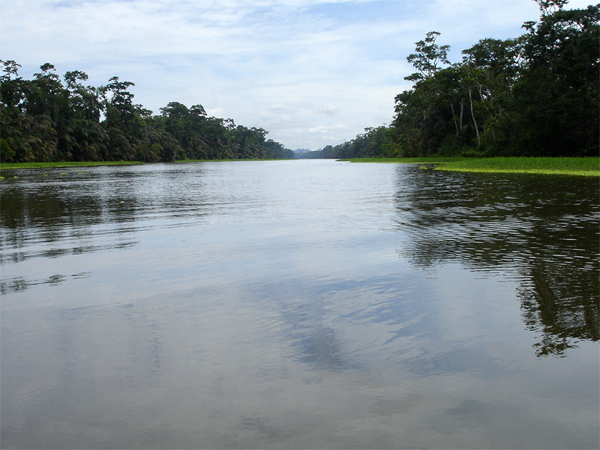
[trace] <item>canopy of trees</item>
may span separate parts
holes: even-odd
[[[14,61],[0,61],[3,67],[0,89],[1,102],[0,119],[0,162],[88,161],[133,160],[149,162],[166,162],[178,159],[280,159],[293,158],[293,152],[279,143],[266,139],[267,132],[261,128],[247,128],[240,125],[236,126],[232,120],[209,117],[201,105],[186,106],[177,102],[169,103],[158,116],[152,116],[152,112],[133,102],[134,95],[128,90],[134,83],[120,81],[118,77],[111,78],[107,85],[99,87],[87,86],[83,84],[88,78],[86,73],[79,71],[66,72],[62,81],[51,64],[43,64],[32,80],[20,78],[18,72],[19,65]]]
[[[390,126],[369,129],[350,142],[301,155],[305,158],[320,158],[442,156],[595,156],[599,155],[600,67],[600,4],[582,9],[564,10],[567,0],[535,0],[541,11],[540,21],[524,23],[525,34],[517,38],[504,40],[484,39],[464,51],[461,63],[450,64],[447,57],[450,47],[436,43],[440,33],[429,32],[425,39],[416,43],[416,51],[407,58],[417,71],[404,79],[414,82],[412,89],[400,93],[395,99],[395,116]]]

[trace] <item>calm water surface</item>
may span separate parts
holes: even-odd
[[[597,179],[543,176],[442,173],[407,165],[353,164],[330,161],[281,161],[34,170],[3,173],[1,191],[1,406],[2,448],[198,448],[599,448],[599,187]]]

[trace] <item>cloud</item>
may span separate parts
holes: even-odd
[[[135,101],[156,112],[170,101],[203,105],[209,111],[223,114],[240,124],[265,128],[270,131],[269,137],[291,148],[317,148],[351,139],[366,127],[380,125],[393,119],[393,96],[410,86],[403,78],[413,70],[404,58],[414,50],[414,44],[432,30],[441,31],[440,42],[452,45],[451,58],[456,61],[461,59],[460,52],[485,37],[505,38],[519,36],[521,23],[539,16],[536,3],[519,0],[361,0],[89,0],[77,1],[27,0],[0,0],[2,59],[13,59],[23,65],[22,75],[29,78],[45,61],[54,64],[60,74],[76,69],[88,72],[90,84],[101,85],[114,75],[135,83]],[[346,129],[335,129],[307,142],[306,131],[332,126],[343,122]],[[584,1],[571,1],[570,7],[582,6]]]
[[[315,109],[315,111],[321,114],[330,116],[337,115],[339,112],[339,108],[335,105],[330,103],[326,103],[324,104],[318,105]]]
[[[333,125],[320,125],[311,128],[307,131],[311,133],[324,134],[330,134],[332,131],[337,130],[344,130],[348,128],[343,124],[337,124]]]

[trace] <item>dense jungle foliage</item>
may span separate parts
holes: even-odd
[[[1,162],[92,161],[124,161],[165,162],[184,159],[276,159],[293,158],[293,152],[277,142],[266,139],[267,131],[261,128],[248,128],[240,125],[236,126],[232,120],[209,117],[201,105],[187,106],[173,101],[163,108],[160,115],[153,117],[152,112],[133,102],[134,96],[128,89],[135,84],[112,77],[106,86],[94,87],[81,84],[89,78],[86,73],[79,71],[66,72],[63,83],[51,63],[43,64],[32,80],[25,80],[18,76],[19,65],[14,61],[1,61],[3,66],[0,91],[2,101],[0,114]]]
[[[563,10],[569,0],[535,0],[541,11],[540,22],[525,22],[525,34],[517,38],[504,40],[484,39],[463,52],[462,61],[451,65],[448,59],[449,46],[436,43],[440,33],[429,32],[425,39],[416,43],[416,51],[407,58],[417,71],[404,79],[414,82],[412,89],[403,92],[395,98],[395,117],[390,125],[367,129],[352,141],[296,156],[303,158],[415,157],[432,156],[599,156],[600,68],[600,4],[583,9]]]

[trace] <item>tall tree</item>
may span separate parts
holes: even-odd
[[[264,139],[268,132],[263,129],[236,126],[233,120],[208,117],[205,108],[199,104],[188,107],[178,102],[171,102],[161,109],[161,115],[152,117],[152,112],[133,102],[134,96],[130,89],[135,84],[113,76],[105,86],[96,87],[83,85],[88,78],[87,73],[76,70],[64,74],[64,86],[51,63],[43,64],[32,80],[23,80],[18,73],[20,65],[13,61],[0,61],[3,72],[0,76],[0,162],[114,160],[138,160],[150,162],[167,162],[185,158],[208,159],[275,158],[293,158],[293,153],[278,142]]]
[[[518,38],[505,40],[485,39],[463,52],[463,61],[446,68],[439,67],[447,61],[447,46],[440,46],[435,42],[440,33],[430,32],[425,40],[417,42],[416,52],[407,58],[419,71],[405,78],[414,82],[413,88],[397,96],[393,126],[396,149],[401,155],[457,154],[556,156],[597,155],[599,130],[600,43],[600,5],[571,10],[564,9],[567,0],[535,0],[541,11],[540,22],[525,22],[526,33]]]
[[[543,15],[539,23],[529,23],[525,25],[528,32],[524,49],[526,66],[515,87],[515,105],[521,113],[519,126],[521,130],[520,140],[526,152],[533,155],[598,155],[598,113],[600,105],[600,55],[598,43],[600,39],[600,5],[590,6],[586,9],[568,10],[562,9]]]
[[[443,65],[450,64],[447,56],[450,49],[450,45],[443,45],[441,46],[436,43],[437,39],[441,34],[435,31],[427,32],[426,39],[416,42],[416,52],[407,56],[407,61],[413,65],[419,71],[405,78],[410,81],[418,81],[432,77]]]

